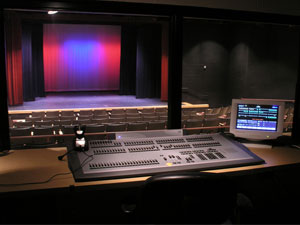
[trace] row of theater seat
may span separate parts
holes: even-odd
[[[112,123],[125,123],[140,122],[163,121],[167,121],[167,117],[165,116],[146,116],[144,117],[134,117],[112,118],[86,118],[82,119],[82,118],[77,119],[73,118],[72,119],[50,120],[46,120],[48,119],[33,121],[29,120],[21,121],[16,121],[12,122],[10,127],[12,128],[19,127],[32,127],[53,126],[74,125],[78,125],[99,124],[97,125]],[[206,118],[202,116],[191,116],[189,117],[185,117],[182,121],[184,124],[186,120],[187,121],[199,121],[199,123],[210,124],[215,122],[216,123],[223,123],[227,121],[228,121],[228,117],[226,118]]]
[[[167,121],[167,108],[158,108],[156,111],[155,108],[147,108],[139,112],[136,108],[128,110],[118,109],[109,111],[105,110],[86,110],[75,113],[74,111],[65,111],[61,112],[57,111],[43,112],[32,112],[32,114],[20,120],[10,120],[10,128],[23,127],[33,127],[54,126],[75,125],[86,124],[84,125],[92,124],[99,125],[111,123],[126,123],[139,122],[162,121]],[[229,125],[231,106],[226,107],[202,109],[200,108],[182,109],[182,127],[190,127],[190,123],[194,123],[193,127],[199,126],[200,127],[204,126],[205,127],[221,125]],[[285,128],[290,128],[293,120],[293,107],[288,107],[285,111]],[[56,117],[50,113],[56,113]],[[13,118],[12,114],[11,118]]]
[[[148,107],[143,109],[133,108],[102,109],[86,110],[66,110],[58,111],[60,110],[52,111],[34,111],[26,113],[14,113],[10,114],[10,119],[13,120],[19,119],[32,118],[32,120],[40,118],[54,119],[68,117],[84,117],[88,116],[97,117],[105,117],[112,118],[124,116],[128,117],[132,117],[145,115],[152,116],[167,116],[168,111],[167,107]],[[189,119],[185,116],[196,116],[203,115],[207,118],[227,117],[230,116],[231,110],[231,106],[225,106],[227,107],[207,108],[203,108],[191,107],[182,109],[182,119]],[[291,115],[293,115],[294,107],[292,106],[287,106],[285,110],[285,120]]]
[[[125,123],[116,123],[100,124],[102,125],[96,124],[86,124],[86,132],[89,133],[110,132],[119,131],[124,131],[147,130],[157,130],[166,128],[166,121],[151,121],[153,122]],[[10,128],[10,132],[11,136],[25,136],[48,135],[55,135],[70,134],[74,134],[74,125],[64,125],[62,126],[53,126],[31,127],[22,127]]]
[[[67,143],[66,135],[71,135],[67,137],[72,138],[74,135],[74,125],[65,125],[61,126],[37,127],[32,127],[10,128],[10,134],[12,138],[11,143],[14,148],[18,148],[31,147],[43,145],[43,146],[48,145],[63,146]],[[166,121],[152,121],[148,122],[128,123],[118,123],[97,125],[95,124],[90,124],[86,125],[86,134],[93,135],[98,138],[98,135],[104,132],[117,132],[128,131],[151,130],[159,130],[166,129]],[[182,126],[188,128],[203,126],[203,121],[195,120],[188,120],[184,122],[183,121]],[[220,129],[215,128],[204,131],[205,133],[218,132],[225,129],[220,127],[219,125]],[[194,134],[203,132],[203,130],[187,130],[185,134]]]
[[[45,117],[50,118],[70,116],[95,116],[93,117],[102,116],[115,116],[126,115],[130,116],[146,114],[159,115],[157,116],[166,115],[168,111],[167,107],[163,107],[159,108],[155,107],[150,107],[148,108],[144,108],[140,109],[136,108],[112,109],[107,110],[107,109],[82,110],[66,110],[58,111],[60,110],[50,111],[34,111],[26,113],[16,113],[10,114],[11,120],[20,119],[25,119],[26,117],[41,118]],[[203,108],[191,107],[182,109],[182,115],[193,115],[197,114],[199,115],[204,114],[213,116],[214,115],[218,115],[230,113],[230,106],[225,107],[213,108]]]
[[[60,125],[60,121],[70,120],[75,123],[78,121],[84,121],[87,123],[92,123],[125,122],[150,121],[157,120],[167,120],[167,108],[162,108],[146,108],[140,111],[136,109],[132,109],[122,110],[118,109],[109,111],[103,110],[86,110],[77,112],[71,111],[51,111],[47,112],[41,111],[37,112],[33,112],[30,114],[25,114],[26,116],[18,114],[14,114],[10,115],[10,127],[27,126],[32,122],[32,125],[49,125],[50,123],[56,125]],[[222,116],[229,115],[228,111],[229,107],[223,107],[225,108],[210,109],[203,109],[199,108],[185,109],[182,110],[182,120],[194,119],[203,120],[201,119],[217,118],[222,115]],[[25,123],[19,123],[21,122],[27,122]],[[89,122],[86,120],[90,120]]]
[[[114,109],[108,110],[104,109],[86,110],[66,110],[58,111],[60,110],[50,111],[34,111],[26,113],[18,113],[10,114],[10,116],[13,120],[16,119],[24,119],[27,117],[52,118],[73,116],[77,117],[78,116],[96,116],[94,117],[101,116],[122,115],[128,114],[129,115],[138,115],[142,113],[167,113],[167,108],[145,108],[141,110],[139,110],[136,108],[131,108],[127,109]]]
[[[93,123],[87,123],[84,121],[76,121],[76,123],[73,123],[69,120],[67,124],[63,124],[57,125],[52,124],[37,126],[26,126],[12,127],[10,128],[11,136],[21,136],[44,135],[67,134],[74,134],[73,128],[77,125],[86,125],[87,129],[87,133],[109,132],[118,131],[126,131],[149,130],[153,130],[166,129],[166,121],[162,120],[157,120],[155,121],[148,121],[126,122],[104,123],[99,124]],[[219,126],[225,126],[230,123],[228,119],[216,118],[211,119],[194,119],[182,120],[182,128],[208,127]],[[19,122],[25,124],[27,122]],[[65,122],[64,120],[60,122]]]
[[[42,118],[27,118],[24,120],[18,120],[12,121],[11,126],[12,127],[23,127],[34,126],[32,127],[49,126],[78,125],[96,124],[117,123],[141,122],[160,121],[166,121],[168,117],[164,116],[138,116],[130,117],[126,116],[122,117],[99,117],[101,116],[95,117],[86,116],[76,117],[71,116],[69,117],[63,117],[52,119],[48,117]]]
[[[83,110],[76,112],[71,110],[67,111],[32,112],[23,119],[17,119],[13,120],[14,116],[11,114],[11,122],[10,124],[11,136],[30,136],[60,134],[68,134],[73,133],[73,127],[76,125],[87,125],[87,133],[91,133],[121,131],[148,130],[165,129],[167,120],[167,108],[155,108],[144,108],[143,110],[129,109],[95,110]],[[195,108],[183,109],[182,114],[182,128],[225,125],[229,121],[224,121],[226,118],[218,118],[219,115],[230,112],[230,107],[226,107],[221,109],[207,109]]]

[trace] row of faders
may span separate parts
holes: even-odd
[[[158,173],[165,172],[188,170],[201,170],[239,166],[263,163],[263,160],[251,152],[245,147],[221,134],[203,134],[201,135],[196,135],[142,138],[110,140],[94,140],[89,142],[89,149],[85,152],[75,152],[69,147],[70,153],[68,159],[70,168],[76,181],[82,181],[134,176],[151,175]]]

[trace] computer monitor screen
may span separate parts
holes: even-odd
[[[282,135],[283,124],[284,108],[284,102],[268,100],[255,100],[237,99],[233,99],[232,104],[231,117],[230,132],[234,134],[236,137],[240,137],[248,139],[263,140],[272,139],[276,139],[277,137]]]

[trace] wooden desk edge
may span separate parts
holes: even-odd
[[[71,172],[67,175],[58,176],[47,183],[41,184],[24,185],[10,186],[0,186],[0,193],[27,191],[31,191],[55,189],[67,189],[71,187],[78,189],[99,189],[99,190],[116,188],[125,187],[129,187],[139,185],[151,176],[145,176],[125,178],[120,178],[103,180],[95,181],[79,182],[75,182]],[[260,149],[252,150],[255,154],[267,161],[265,164],[251,165],[209,170],[205,170],[202,172],[221,173],[225,173],[229,175],[238,175],[259,173],[267,171],[272,171],[280,169],[287,168],[300,167],[300,151],[295,149],[282,147],[277,149]],[[279,163],[273,158],[269,156],[273,154],[272,151],[276,151],[275,152],[278,158],[281,155],[287,155],[286,159]],[[57,151],[61,155],[61,151],[65,151],[65,148],[51,148],[47,150]],[[62,166],[69,171],[68,167],[67,162]],[[29,150],[16,150],[16,152],[21,151],[31,151]],[[267,162],[273,160],[275,161],[271,163]],[[54,172],[53,176],[58,172]],[[46,177],[45,180],[49,178],[50,177]],[[44,149],[38,149],[41,150],[46,150]]]

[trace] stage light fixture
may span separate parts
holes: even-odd
[[[48,11],[49,16],[50,15],[53,15],[58,13],[58,11],[50,11],[52,10]]]

